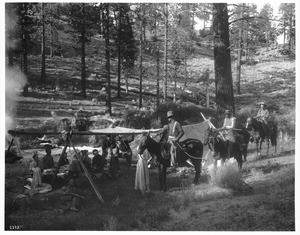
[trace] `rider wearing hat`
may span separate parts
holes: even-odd
[[[260,108],[257,113],[257,115],[253,118],[255,118],[259,121],[260,121],[266,125],[262,125],[265,132],[267,133],[269,132],[268,127],[268,119],[270,114],[269,113],[269,112],[266,107],[267,107],[266,103],[264,102],[260,102]]]
[[[171,159],[171,167],[172,167],[176,168],[177,164],[176,147],[174,143],[178,143],[180,139],[184,134],[184,132],[179,122],[175,120],[173,111],[168,111],[167,114],[168,121],[169,123],[162,128],[155,136],[167,133],[168,135],[168,141],[171,145],[170,149]]]
[[[266,107],[267,107],[266,103],[262,102],[260,104],[260,108],[257,113],[257,114],[254,118],[263,122],[266,124],[267,124],[267,120],[269,116],[269,112]]]

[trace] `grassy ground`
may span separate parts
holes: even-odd
[[[295,61],[282,60],[260,63],[253,66],[242,66],[241,95],[235,95],[238,114],[246,116],[254,113],[258,107],[257,103],[262,100],[269,103],[279,124],[280,130],[278,141],[277,154],[266,154],[265,146],[261,156],[257,156],[254,145],[250,143],[249,156],[241,174],[229,166],[219,173],[219,177],[212,177],[209,170],[203,169],[200,185],[192,186],[193,170],[188,167],[177,173],[168,173],[167,177],[168,193],[158,192],[158,177],[155,169],[150,170],[150,181],[151,193],[145,196],[134,190],[135,167],[131,168],[131,177],[122,176],[116,180],[97,180],[96,183],[105,201],[105,205],[100,203],[86,177],[80,177],[77,182],[81,194],[87,198],[82,201],[81,212],[68,212],[62,216],[58,211],[60,194],[54,189],[51,193],[28,196],[24,192],[28,171],[24,163],[5,164],[5,230],[19,229],[24,230],[63,230],[150,231],[295,231],[295,142],[293,134],[295,127]],[[71,86],[80,84],[79,73],[75,72],[79,61],[71,58],[53,61],[52,66],[47,72],[49,80],[44,88],[33,82],[29,97],[21,97],[17,99],[15,122],[21,127],[39,127],[52,120],[51,112],[55,111],[60,118],[67,117],[80,109],[91,115],[95,114],[105,115],[104,101],[100,99],[97,104],[93,100],[96,96],[101,98],[103,94],[94,88],[102,84],[91,79],[88,86],[88,97],[85,101],[80,97],[78,89],[72,91]],[[137,95],[122,93],[122,99],[113,98],[114,118],[121,118],[125,110],[136,106]],[[206,59],[202,62],[195,58],[188,63],[191,72],[214,66],[212,59]],[[197,72],[189,80],[187,89],[196,92],[200,85],[195,82]],[[148,89],[155,90],[155,80],[149,80]],[[143,98],[153,106],[156,102],[149,97]],[[131,86],[137,86],[138,80],[130,79]],[[31,158],[32,150],[22,150]],[[37,80],[39,72],[37,68],[35,74]],[[212,82],[209,90],[215,89]]]

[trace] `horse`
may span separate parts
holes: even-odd
[[[142,154],[147,149],[151,156],[156,155],[156,164],[158,168],[160,188],[161,191],[166,191],[166,173],[167,169],[170,165],[170,157],[166,157],[164,153],[165,151],[166,143],[157,142],[151,137],[149,133],[143,134],[140,140],[138,147],[138,154]],[[203,146],[202,142],[196,139],[187,139],[183,141],[176,144],[178,150],[177,158],[178,162],[184,163],[187,159],[191,161],[195,169],[195,176],[193,184],[199,184],[203,151]]]
[[[269,141],[271,141],[271,145],[274,146],[274,153],[276,153],[277,139],[277,134],[278,130],[277,129],[277,125],[274,123],[270,124],[268,129],[269,129],[267,132],[263,125],[268,125],[252,117],[247,118],[246,127],[247,130],[252,132],[252,136],[256,144],[257,152],[258,155],[262,154],[261,153],[261,149],[262,143],[265,139],[267,143],[267,155],[269,152]]]
[[[204,145],[208,145],[209,149],[212,151],[214,166],[216,170],[218,160],[221,160],[221,165],[223,166],[225,162],[225,160],[233,157],[237,160],[239,171],[240,169],[241,171],[243,162],[242,155],[244,153],[243,148],[240,143],[230,141],[225,139],[224,137],[219,130],[211,127],[205,133],[204,141]]]
[[[241,127],[243,128],[237,129],[235,130],[236,134],[240,136],[241,139],[240,148],[241,151],[243,156],[244,156],[244,161],[246,161],[247,157],[248,149],[248,145],[250,141],[251,135],[245,128],[246,127]]]

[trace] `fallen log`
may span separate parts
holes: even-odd
[[[135,134],[141,134],[145,132],[149,132],[151,133],[156,132],[160,129],[150,129],[146,130],[140,129],[133,129],[121,127],[110,127],[108,128],[95,130],[87,131],[75,131],[70,133],[73,135],[116,135]],[[8,130],[8,134],[15,135],[59,135],[63,133],[64,132],[40,132],[38,131],[28,132],[21,130]]]

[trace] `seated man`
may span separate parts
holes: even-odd
[[[80,164],[79,159],[78,161],[76,154],[71,162],[71,163],[68,168],[68,177],[71,178],[77,178],[82,172],[83,174],[83,171]]]
[[[52,146],[47,144],[46,146],[45,144],[45,148],[46,154],[42,159],[43,170],[44,169],[49,169],[54,168],[54,160],[52,154],[51,156],[52,151],[51,153]]]
[[[118,178],[120,173],[120,167],[118,158],[116,157],[114,153],[112,148],[109,147],[107,150],[107,159],[109,163],[109,173],[112,177],[113,178]]]
[[[62,187],[60,191],[60,192],[62,195],[61,199],[60,197],[61,202],[61,206],[60,211],[61,214],[64,214],[65,211],[70,210],[74,211],[79,212],[80,208],[80,195],[77,194],[77,189],[73,178],[70,178],[67,185]]]
[[[93,152],[94,158],[93,156],[92,163],[92,171],[95,173],[102,173],[104,168],[106,164],[106,160],[104,156],[100,155],[99,156],[99,151],[96,149],[94,149]]]
[[[81,150],[81,160],[89,172],[91,172],[92,167],[92,163],[91,159],[88,155],[88,150]]]

